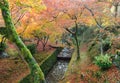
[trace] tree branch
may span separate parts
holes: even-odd
[[[46,37],[45,46],[47,44],[49,37],[49,35],[47,35]]]
[[[65,30],[74,35],[76,33],[74,32],[73,32],[69,29],[68,28],[64,28]]]
[[[81,15],[82,15],[85,8],[83,8],[85,7],[81,8],[81,11],[79,16],[81,17]]]
[[[84,6],[91,14],[91,15],[99,28],[103,28],[99,23],[95,17],[95,16],[92,10],[85,5]]]
[[[23,35],[24,33],[28,27],[28,25],[26,25],[24,29],[21,33],[18,33],[18,35]],[[32,35],[34,34],[33,32]]]
[[[13,24],[15,25],[24,17],[25,13],[20,16],[19,17],[15,23]]]
[[[67,14],[67,10],[65,11],[61,11],[66,14],[70,17],[70,19],[74,18],[68,13]]]

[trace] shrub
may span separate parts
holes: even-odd
[[[119,57],[120,55],[120,50],[117,50],[116,53]]]
[[[94,63],[100,67],[100,68],[104,70],[110,68],[112,65],[112,61],[110,59],[110,55],[109,57],[107,53],[106,55],[102,55],[95,57],[95,62]]]
[[[4,52],[7,47],[6,43],[1,43],[0,46],[0,52]]]
[[[112,57],[113,65],[114,63],[116,67],[117,66],[120,70],[120,50],[117,50],[116,53],[117,54]]]
[[[7,50],[8,55],[15,57],[17,57],[19,54],[20,53],[16,50],[18,49],[10,48],[8,49]]]
[[[27,45],[27,48],[30,50],[31,54],[35,54],[36,52],[36,44],[31,44]]]
[[[109,49],[111,48],[111,43],[112,43],[110,39],[111,38],[107,38],[102,42],[103,44],[103,51],[105,52]]]
[[[97,71],[92,75],[95,76],[97,78],[101,78],[102,74],[102,72],[101,71]]]

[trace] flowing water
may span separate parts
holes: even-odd
[[[59,79],[60,81],[64,75],[64,74],[67,69],[69,61],[59,60],[57,62],[48,74],[46,78],[47,83],[58,83]]]
[[[46,77],[46,82],[49,83],[58,83],[60,79],[61,80],[63,78],[65,71],[66,71],[70,60],[62,59],[63,60],[59,60],[61,59],[57,60],[56,64],[55,64]],[[74,49],[64,48],[58,56],[62,57],[60,56],[64,57],[62,58],[71,57],[73,50]]]

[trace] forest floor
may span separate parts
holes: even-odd
[[[8,57],[10,58],[0,59],[0,83],[18,83],[19,79],[20,80],[30,73],[29,69],[26,62],[23,60],[18,56],[17,57],[15,56],[10,57],[12,56]],[[39,62],[43,62],[41,61],[45,59],[43,58],[45,58],[49,55],[54,52],[54,49],[49,49],[48,45],[46,48],[46,51],[42,51],[41,47],[43,46],[39,45],[37,51],[38,49],[38,53],[34,55],[34,56],[39,64],[41,63]],[[10,49],[14,49],[15,47],[15,46],[11,44],[10,46],[9,44],[9,47]],[[15,50],[11,50],[13,51]],[[12,52],[14,53],[16,52]]]
[[[74,58],[70,64],[69,65],[68,71],[66,72],[65,77],[59,82],[62,83],[120,83],[120,70],[116,67],[114,65],[109,69],[105,71],[100,70],[100,68],[98,66],[94,65],[93,61],[91,60],[89,55],[87,53],[87,47],[88,47],[87,45],[83,45],[81,49],[81,59],[77,61],[74,60],[76,60],[75,57]],[[74,56],[74,54],[72,55]]]
[[[29,67],[28,69],[27,64],[23,63],[25,62],[20,59],[16,60],[17,59],[12,59],[8,58],[6,59],[1,59],[0,62],[0,82],[3,83],[17,83],[17,82],[28,74],[29,74]]]
[[[97,66],[93,64],[93,62],[90,58],[89,54],[87,52],[87,48],[88,46],[84,44],[84,45],[81,46],[81,59],[77,61],[75,61],[76,59],[74,56],[72,63],[69,64],[69,67],[67,72],[66,73],[65,78],[64,78],[59,82],[62,83],[120,83],[120,70],[113,65],[111,68],[105,71],[100,70]],[[29,69],[26,63],[19,57],[9,57],[11,58],[4,59],[0,59],[0,83],[18,83],[18,81],[30,73]],[[48,45],[46,48],[48,49],[46,51],[42,52],[41,45],[39,45],[38,48],[38,50],[40,54],[35,55],[38,56],[36,57],[35,57],[38,62],[39,60],[39,62],[43,60],[43,58],[47,57],[48,55],[54,51],[54,49],[49,49]],[[11,45],[10,48],[14,48],[15,47]],[[43,56],[38,58],[39,55],[40,57],[41,55]],[[74,55],[76,55],[75,53]]]

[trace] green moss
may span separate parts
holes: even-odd
[[[37,60],[37,61],[40,65],[40,67],[42,70],[43,74],[44,72],[45,77],[56,62],[57,60],[57,56],[59,53],[63,48],[58,48],[59,49],[55,49],[57,50],[52,53],[53,54],[49,53],[50,55],[43,60],[44,57],[42,57],[43,55],[41,57],[43,58],[37,58],[38,55],[34,55]],[[33,83],[33,79],[34,79],[32,75],[30,74],[24,78],[19,82],[22,83]],[[48,52],[47,54],[43,54],[46,56],[47,56]],[[41,81],[40,83],[42,83]],[[41,56],[39,56],[39,57],[40,57]],[[40,62],[39,63],[39,61],[40,61]],[[41,61],[42,61],[42,62],[41,63]]]
[[[26,46],[28,47],[27,48],[30,50],[31,54],[35,54],[37,49],[36,48],[36,44],[30,44]]]
[[[39,65],[41,64],[41,62],[51,54],[54,52],[52,51],[42,51],[44,52],[37,53],[33,55]]]
[[[16,49],[9,49],[11,48],[7,49],[8,56],[9,55],[12,57],[16,57],[20,54],[19,53]]]
[[[58,48],[53,54],[49,56],[42,62],[40,66],[42,70],[45,75],[46,76],[49,71],[53,66],[56,62],[57,60],[57,56],[62,49],[63,48]]]
[[[75,50],[72,55],[72,57],[68,66],[68,68],[64,75],[66,78],[72,71],[73,73],[73,68],[74,64],[73,66],[74,62],[76,62],[76,56],[77,58],[76,50]]]

